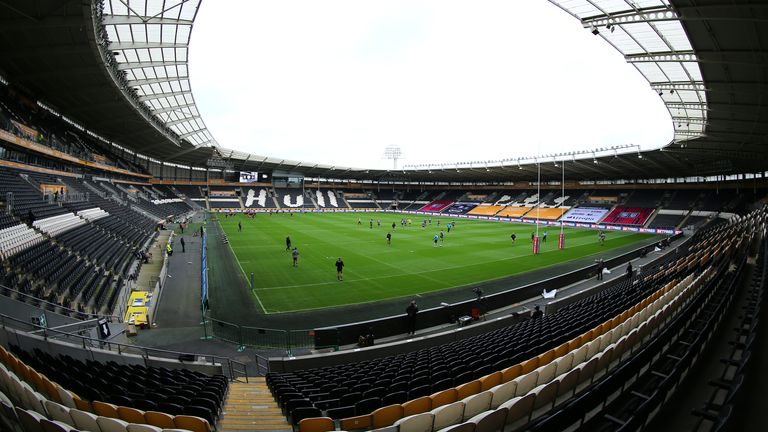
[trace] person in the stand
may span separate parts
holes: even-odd
[[[418,306],[415,300],[412,300],[408,307],[406,309],[407,334],[411,335],[415,334],[416,322],[416,316],[419,310]]]
[[[606,268],[602,259],[599,259],[596,265],[597,279],[598,280],[603,280],[603,270]]]
[[[626,278],[627,280],[631,280],[633,273],[633,267],[631,262],[629,262],[626,269]]]
[[[536,305],[531,313],[531,317],[532,319],[536,319],[541,318],[544,314],[542,310],[541,312],[540,306]]]

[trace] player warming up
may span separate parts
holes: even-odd
[[[339,257],[335,263],[336,268],[337,272],[337,278],[339,281],[343,281],[343,272],[344,262],[343,262],[341,257]]]

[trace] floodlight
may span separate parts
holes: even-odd
[[[597,35],[599,34],[599,30],[596,28],[598,27],[592,26],[591,31],[593,35]]]

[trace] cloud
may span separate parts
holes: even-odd
[[[382,158],[385,146],[401,146],[405,163],[449,162],[505,158],[631,143],[651,148],[667,144],[673,135],[669,113],[643,77],[608,44],[581,27],[580,23],[548,2],[489,0],[477,3],[461,0],[380,2],[287,0],[280,2],[229,1],[204,3],[197,18],[190,50],[191,85],[205,122],[221,146],[270,156],[316,163],[375,168],[389,167],[391,163]]]

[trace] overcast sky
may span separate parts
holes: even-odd
[[[354,167],[389,168],[393,163],[382,158],[386,146],[399,146],[404,154],[398,165],[491,160],[634,143],[646,148],[661,147],[673,139],[672,121],[661,100],[644,79],[612,46],[582,27],[578,21],[545,0],[375,0],[218,0],[203,2],[195,22],[190,49],[190,74],[193,93],[206,125],[222,147],[287,159]]]

